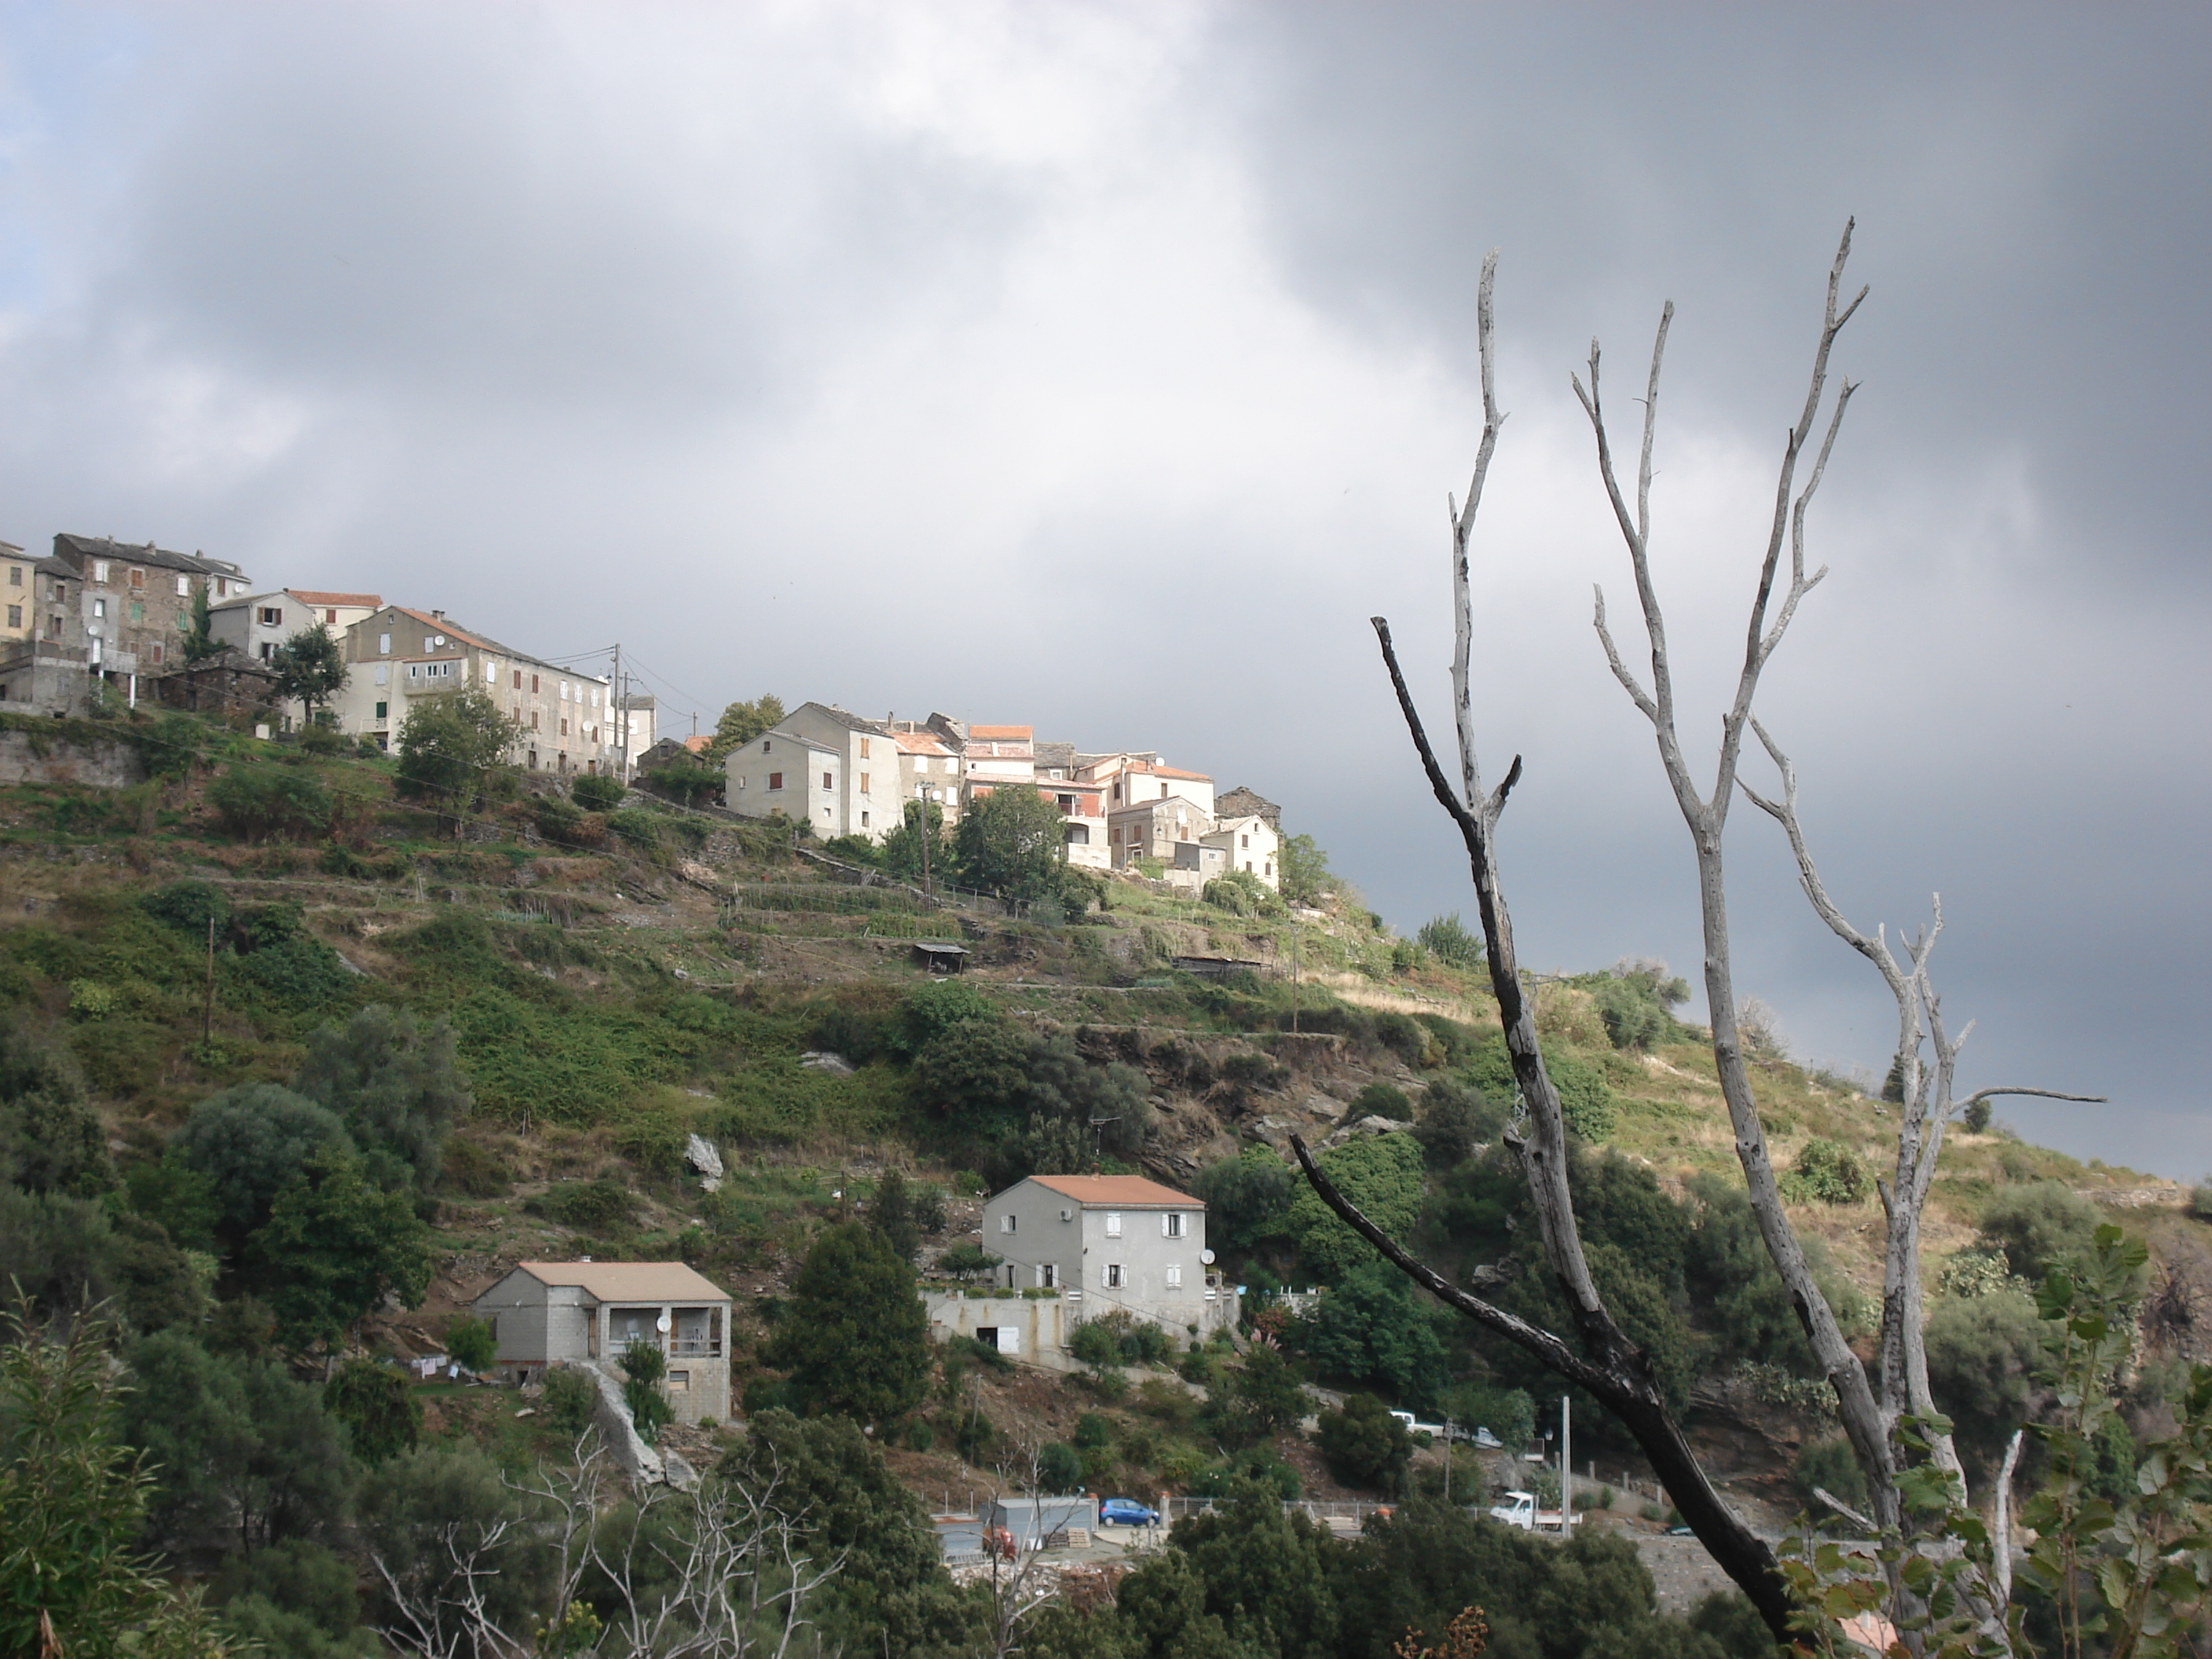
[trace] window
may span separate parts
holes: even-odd
[[[529,729],[535,731],[540,729],[540,718],[538,711],[532,710],[529,718]]]
[[[483,680],[487,686],[495,685],[497,681],[496,665],[487,660],[483,665]]]
[[[540,684],[539,676],[532,674],[530,680],[530,690],[532,695],[538,695],[540,690]]]
[[[860,793],[864,795],[871,794],[871,774],[862,771],[860,775]]]
[[[1056,1264],[1047,1263],[1039,1267],[1039,1288],[1056,1288]]]
[[[870,813],[864,810],[860,816],[861,827],[865,829],[870,827]]]
[[[150,646],[151,655],[150,659],[153,665],[161,666],[165,661],[165,647],[161,642],[156,641]]]
[[[128,572],[128,586],[134,590],[143,590],[145,585],[145,572],[142,569],[132,568]]]
[[[374,719],[382,720],[388,718],[388,702],[379,701],[374,703]]]
[[[783,775],[780,772],[773,772],[769,775],[767,788],[771,791],[781,791],[783,787]]]
[[[97,620],[104,620],[106,616],[106,600],[103,598],[95,598],[93,602],[92,611],[94,618]]]
[[[19,604],[8,606],[8,625],[12,628],[21,626],[23,609]]]
[[[861,759],[866,760],[871,758],[871,740],[865,737],[859,738],[858,756]]]
[[[519,690],[522,688],[523,681],[523,673],[518,670],[513,672],[512,689]]]
[[[145,618],[145,611],[143,602],[134,600],[128,603],[128,619],[134,623],[143,623]]]
[[[1169,1212],[1163,1214],[1163,1237],[1177,1238],[1184,1236],[1185,1216],[1182,1212]]]
[[[1009,1212],[1000,1218],[1000,1231],[1006,1236],[1016,1233],[1018,1218]]]
[[[1178,1264],[1170,1264],[1164,1269],[1164,1288],[1170,1290],[1179,1290],[1182,1284],[1182,1267]]]
[[[110,565],[108,561],[94,561],[93,579],[95,583],[106,584],[110,579]]]
[[[380,654],[389,655],[391,650],[392,635],[388,632],[382,632],[378,635],[378,650]]]
[[[374,666],[374,684],[378,686],[384,686],[389,684],[389,665],[379,663]]]
[[[829,771],[825,770],[822,775],[822,787],[824,791],[834,789],[833,775]]]
[[[564,718],[559,721],[559,735],[565,738],[569,733],[569,722],[568,719]]]
[[[191,581],[188,576],[180,575],[176,578],[176,594],[181,598],[189,598],[191,592]]]
[[[265,663],[273,659],[274,645],[270,642],[264,641],[258,645],[258,659]]]
[[[324,614],[324,621],[326,625],[335,625],[337,621],[337,611],[333,608],[326,608]]]
[[[1105,1236],[1109,1238],[1119,1238],[1122,1237],[1122,1217],[1120,1213],[1109,1212],[1105,1218]]]
[[[771,752],[772,745],[771,740],[764,739],[761,745],[761,752],[764,754]]]
[[[667,1389],[671,1394],[689,1393],[690,1375],[689,1370],[675,1370],[669,1372],[667,1377]]]
[[[261,623],[267,626],[281,626],[283,619],[283,610],[279,607],[266,606],[259,608],[258,617]]]
[[[1164,782],[1159,785],[1159,797],[1165,799],[1170,793],[1168,785]]]
[[[9,586],[20,588],[23,586],[23,573],[22,567],[11,565],[9,571]]]
[[[1240,835],[1240,846],[1244,848],[1249,848],[1250,844],[1249,833]]]
[[[1108,1263],[1105,1269],[1105,1285],[1108,1289],[1120,1289],[1125,1287],[1125,1272],[1123,1263]]]

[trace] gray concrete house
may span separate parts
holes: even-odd
[[[725,762],[725,802],[729,811],[755,818],[782,817],[808,822],[817,837],[826,840],[846,832],[840,815],[844,803],[843,758],[838,748],[811,739],[781,726],[730,752]],[[889,777],[896,780],[896,766],[892,764]]]
[[[1039,1176],[1028,1178],[988,1200],[982,1225],[982,1247],[1003,1259],[998,1273],[1007,1288],[1058,1289],[1072,1319],[1089,1319],[1118,1309],[1182,1335],[1195,1327],[1200,1336],[1236,1322],[1236,1296],[1213,1269],[1205,1236],[1206,1207],[1203,1201],[1143,1177]]]
[[[495,1367],[507,1380],[518,1383],[541,1380],[545,1368],[556,1361],[595,1367],[620,1382],[619,1357],[634,1340],[659,1346],[667,1359],[666,1390],[678,1423],[729,1420],[731,1296],[682,1262],[522,1262],[473,1300],[473,1312],[489,1324],[497,1344]]]

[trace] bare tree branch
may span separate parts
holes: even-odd
[[[1878,1533],[1879,1529],[1872,1519],[1820,1486],[1815,1486],[1812,1490],[1815,1498],[1842,1517],[1870,1534]]]

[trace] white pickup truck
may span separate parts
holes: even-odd
[[[1434,1439],[1448,1439],[1453,1442],[1468,1442],[1485,1449],[1499,1449],[1502,1444],[1486,1426],[1478,1426],[1471,1430],[1461,1425],[1443,1425],[1419,1422],[1411,1412],[1393,1410],[1390,1414],[1404,1426],[1409,1434],[1426,1435]]]
[[[1558,1511],[1540,1511],[1536,1509],[1534,1494],[1522,1491],[1508,1491],[1504,1495],[1507,1501],[1503,1504],[1492,1507],[1489,1511],[1491,1518],[1510,1526],[1532,1531],[1540,1528],[1559,1530],[1561,1518]]]

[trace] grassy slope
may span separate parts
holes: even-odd
[[[453,1018],[479,1100],[439,1223],[447,1262],[428,1306],[387,1334],[425,1343],[488,1276],[530,1255],[682,1253],[731,1284],[749,1314],[769,1311],[815,1228],[848,1206],[890,1162],[956,1186],[956,1175],[906,1138],[896,1076],[880,1065],[839,1080],[797,1064],[826,1004],[881,1012],[921,979],[898,940],[925,925],[795,862],[767,836],[653,812],[628,837],[590,820],[566,848],[543,842],[526,800],[494,809],[458,843],[437,820],[393,799],[386,762],[295,757],[341,799],[333,836],[309,845],[249,845],[220,831],[205,801],[210,770],[116,793],[40,785],[0,789],[0,992],[24,1021],[76,1054],[125,1160],[150,1154],[195,1100],[237,1081],[289,1076],[315,1025],[378,1000]],[[1171,1179],[1250,1139],[1325,1130],[1362,1083],[1386,1079],[1418,1094],[1424,1056],[1327,1036],[1292,1043],[1279,1030],[1293,1003],[1304,1030],[1358,1030],[1358,1009],[1435,1013],[1494,1030],[1495,1006],[1475,979],[1435,966],[1393,975],[1388,939],[1361,921],[1238,919],[1129,884],[1115,884],[1110,925],[1054,929],[989,924],[976,942],[980,977],[1019,1013],[1091,1028],[1085,1044],[1147,1064],[1167,1108],[1149,1167]],[[1672,1181],[1734,1164],[1709,1050],[1682,1042],[1644,1056],[1613,1053],[1583,992],[1546,986],[1539,1020],[1547,1040],[1601,1066],[1621,1104],[1613,1143]],[[1994,1182],[2051,1176],[2160,1229],[2177,1222],[2180,1188],[1991,1135],[1953,1134],[1929,1227],[1929,1273],[1965,1242]],[[186,878],[220,885],[243,918],[268,905],[296,906],[307,933],[358,970],[272,975],[251,951],[219,951],[211,1041],[200,1041],[205,943],[145,914],[143,896]],[[1778,1164],[1815,1135],[1842,1142],[1880,1170],[1893,1110],[1778,1060],[1759,1068],[1759,1091]],[[1875,1200],[1797,1212],[1863,1285],[1878,1279],[1879,1210]],[[1160,971],[1167,956],[1193,951],[1298,964],[1299,985],[1269,979],[1242,990],[1194,986]],[[1188,1089],[1167,1055],[1199,1051],[1218,1061],[1262,1046],[1285,1069],[1250,1088]],[[994,1409],[1012,1424],[1064,1435],[1080,1401],[1049,1387],[993,1378]],[[680,1167],[684,1136],[693,1129],[739,1143],[728,1187],[710,1200]],[[603,1179],[629,1193],[629,1215],[545,1215],[550,1188]],[[1173,1411],[1125,1413],[1134,1458],[1172,1460]],[[285,765],[266,744],[210,737],[215,765]],[[939,1454],[902,1454],[917,1484],[957,1487],[959,1465]],[[955,1201],[942,1243],[963,1237],[975,1206]],[[754,896],[735,912],[719,896],[736,883]]]

